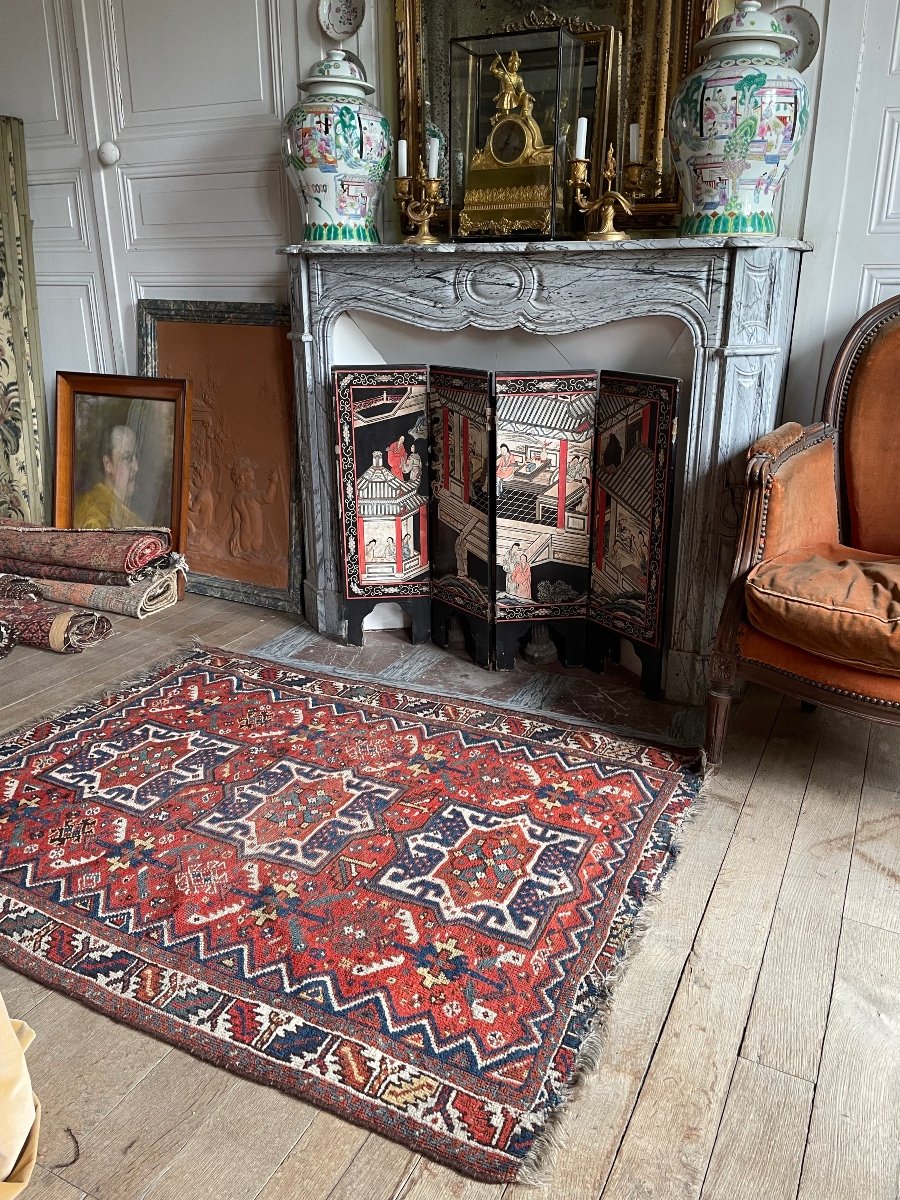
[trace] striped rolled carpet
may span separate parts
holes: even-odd
[[[178,598],[178,569],[171,569],[153,574],[150,578],[127,587],[98,585],[47,579],[41,579],[35,582],[44,598],[53,602],[77,605],[81,607],[120,614],[141,619],[174,605]],[[0,594],[2,594],[2,579],[0,579]]]

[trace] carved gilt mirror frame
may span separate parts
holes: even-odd
[[[602,140],[614,142],[618,163],[628,161],[629,127],[636,123],[640,129],[640,161],[644,166],[628,175],[620,172],[620,186],[635,202],[635,215],[630,224],[637,227],[660,227],[673,224],[682,210],[666,142],[666,120],[671,97],[683,77],[694,65],[691,48],[708,33],[722,11],[733,6],[726,0],[607,0],[599,5],[588,0],[576,0],[574,15],[568,2],[561,16],[542,3],[523,13],[520,4],[507,6],[517,14],[503,18],[494,30],[459,30],[464,35],[480,32],[510,32],[562,27],[597,47],[599,66],[592,130],[592,187],[602,184]],[[409,161],[414,164],[424,153],[428,66],[449,55],[449,39],[433,34],[448,45],[430,46],[428,12],[436,13],[438,25],[454,7],[445,0],[395,0],[398,71],[398,136],[408,141]],[[587,11],[606,23],[586,19]],[[605,66],[609,78],[601,78]]]

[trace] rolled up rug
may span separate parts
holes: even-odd
[[[186,574],[188,568],[186,559],[181,553],[171,551],[153,560],[143,568],[130,573],[127,577],[128,582],[127,587],[154,577],[165,571],[176,570]]]
[[[169,569],[173,557],[180,557],[167,553],[154,559],[146,566],[130,573],[103,570],[57,564],[34,562],[24,559],[0,558],[0,572],[6,571],[28,576],[33,580],[54,579],[69,582],[77,582],[102,586],[130,587],[135,583],[151,577],[163,570]]]
[[[12,625],[7,622],[0,620],[0,659],[6,657],[10,652],[19,642],[19,635],[17,629]]]
[[[139,570],[171,550],[171,534],[168,529],[156,528],[117,530],[94,530],[60,529],[22,525],[1,525],[0,530],[0,571],[14,571],[21,574],[36,574],[35,570],[25,571],[5,566],[6,561],[12,561],[126,574]]]
[[[45,599],[58,603],[71,604],[103,612],[112,612],[140,619],[174,605],[178,598],[178,570],[169,568],[129,587],[107,586],[44,579],[38,584]]]
[[[33,580],[20,575],[6,574],[0,574],[0,599],[42,599],[42,593]]]
[[[108,618],[97,613],[79,610],[42,600],[1,600],[0,605],[0,624],[8,624],[16,631],[21,644],[51,650],[58,653],[78,653],[86,646],[108,638],[113,633],[112,624]]]

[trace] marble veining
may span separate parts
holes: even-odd
[[[640,238],[614,243],[588,242],[584,240],[517,242],[445,242],[428,246],[397,244],[364,244],[349,246],[309,243],[293,244],[282,248],[278,253],[322,256],[351,254],[396,257],[428,257],[445,254],[468,253],[505,255],[538,252],[544,254],[575,252],[589,256],[627,254],[639,250],[657,251],[662,250],[733,249],[772,248],[804,251],[812,249],[811,243],[795,239],[772,237],[727,236]]]
[[[679,318],[690,331],[695,351],[691,390],[683,395],[679,423],[684,469],[666,675],[666,692],[671,698],[699,703],[706,689],[705,663],[728,582],[735,534],[734,512],[743,483],[743,461],[751,442],[778,423],[801,259],[808,243],[778,238],[729,237],[725,238],[654,238],[611,244],[578,242],[446,243],[434,247],[302,245],[285,248],[290,268],[304,535],[304,592],[306,617],[316,628],[339,639],[344,633],[338,570],[339,549],[335,473],[335,432],[330,378],[335,322],[344,313],[363,310],[389,317],[425,331],[521,328],[537,335],[554,335],[594,328],[625,317],[667,315]],[[434,361],[426,340],[420,361]]]

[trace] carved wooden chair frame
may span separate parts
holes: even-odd
[[[851,330],[838,352],[826,389],[822,421],[807,427],[797,436],[791,436],[786,426],[762,440],[748,462],[743,518],[736,546],[732,575],[710,661],[710,685],[707,704],[706,752],[710,767],[720,762],[731,704],[737,694],[738,680],[759,683],[799,699],[811,708],[818,703],[889,724],[900,724],[900,703],[872,697],[815,681],[785,670],[742,659],[736,644],[741,623],[747,621],[744,597],[746,580],[751,570],[764,558],[769,497],[776,474],[791,459],[828,439],[834,444],[838,484],[839,528],[842,541],[849,536],[849,509],[843,468],[842,435],[847,400],[855,369],[874,338],[885,326],[900,318],[900,297],[892,297],[866,313]]]

